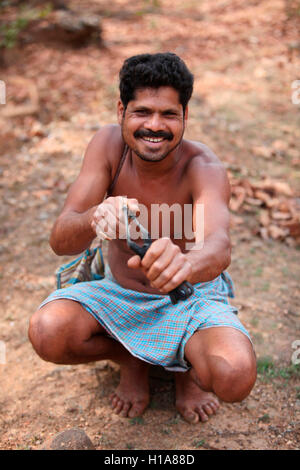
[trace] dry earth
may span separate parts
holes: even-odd
[[[6,346],[6,364],[0,364],[1,381],[0,396],[0,449],[36,449],[47,439],[58,432],[73,427],[83,428],[98,449],[299,449],[300,388],[299,369],[291,364],[293,341],[300,340],[299,249],[279,241],[263,240],[253,235],[253,228],[260,209],[240,214],[240,223],[232,228],[233,254],[230,272],[236,284],[235,305],[240,306],[240,318],[252,335],[259,361],[259,376],[251,395],[240,404],[223,404],[217,415],[204,424],[188,425],[177,415],[173,402],[174,394],[172,381],[162,378],[151,378],[152,404],[141,419],[129,420],[112,414],[108,398],[118,383],[118,368],[109,362],[75,366],[59,366],[44,362],[34,353],[27,337],[28,322],[31,314],[54,287],[54,271],[66,258],[60,259],[52,253],[48,245],[49,231],[62,206],[68,188],[78,173],[86,145],[99,126],[116,121],[115,111],[118,94],[118,71],[124,59],[131,54],[171,50],[181,55],[195,74],[195,92],[190,105],[190,116],[186,136],[208,144],[234,174],[259,180],[266,176],[288,183],[299,198],[299,106],[291,102],[291,83],[299,77],[299,13],[292,7],[299,2],[226,0],[204,1],[136,1],[117,0],[113,2],[97,1],[73,1],[71,6],[101,13],[104,43],[101,48],[94,44],[82,49],[35,44],[28,44],[8,51],[6,67],[0,70],[0,78],[6,82],[8,104],[21,105],[28,103],[28,89],[33,87],[38,93],[38,110],[32,115],[10,118],[1,117],[0,153],[1,286],[0,339]],[[254,150],[263,146],[270,151],[263,153]]]

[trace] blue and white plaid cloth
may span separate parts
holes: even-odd
[[[169,370],[178,371],[186,371],[189,367],[184,357],[185,344],[195,331],[207,328],[223,326],[234,328],[242,332],[251,340],[249,334],[237,317],[237,309],[229,304],[228,297],[234,297],[232,279],[226,271],[212,281],[194,284],[194,294],[186,300],[173,305],[168,295],[157,295],[126,289],[117,283],[106,264],[105,279],[88,282],[82,282],[66,288],[54,291],[40,306],[41,307],[51,301],[59,299],[69,299],[79,302],[105,328],[109,335],[118,341],[134,356],[149,363],[162,366]]]

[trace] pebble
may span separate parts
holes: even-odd
[[[39,450],[96,450],[92,442],[85,432],[81,429],[76,428],[72,428],[62,432],[56,435],[52,438],[43,443]]]

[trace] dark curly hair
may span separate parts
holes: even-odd
[[[170,86],[177,90],[179,94],[179,99],[184,111],[193,91],[193,86],[194,78],[184,62],[174,53],[166,52],[168,53],[144,54],[136,55],[126,59],[119,73],[120,82],[119,86],[120,90],[120,97],[125,109],[130,101],[134,99],[136,90],[144,88],[158,88],[162,86]]]

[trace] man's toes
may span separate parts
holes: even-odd
[[[184,419],[188,422],[192,424],[199,422],[199,415],[190,408],[183,407],[179,406],[177,406],[177,409]]]
[[[210,407],[211,407],[214,412],[215,414],[217,410],[220,406],[220,405],[218,401],[211,401],[208,403]]]
[[[214,414],[214,410],[211,408],[210,404],[206,404],[202,406],[204,407],[203,408],[206,413],[206,414],[210,416],[210,415]]]
[[[142,415],[144,411],[146,406],[145,403],[141,403],[137,402],[139,403],[133,403],[131,408],[129,412],[128,413],[128,417],[132,418],[137,417]]]
[[[125,417],[129,416],[128,415],[129,409],[130,411],[131,403],[129,402],[124,402],[123,407],[120,413],[120,416]]]
[[[119,397],[115,394],[111,395],[111,408],[114,409],[115,409],[115,408],[117,405],[119,401]]]
[[[114,412],[117,414],[121,414],[119,413],[123,410],[124,404],[125,403],[121,400],[120,399],[117,405],[114,410]]]
[[[182,414],[182,415],[184,419],[188,422],[192,424],[195,424],[199,422],[199,415],[197,413],[190,410],[189,410]]]
[[[118,414],[122,411],[124,404],[123,400],[122,400],[116,395],[112,398],[111,407],[113,409],[114,413]]]
[[[199,413],[200,419],[203,423],[204,422],[208,421],[208,416],[202,407],[198,407],[197,409],[198,415]]]
[[[116,405],[118,401],[118,397],[116,395],[112,395],[110,399],[111,405],[112,410]]]

